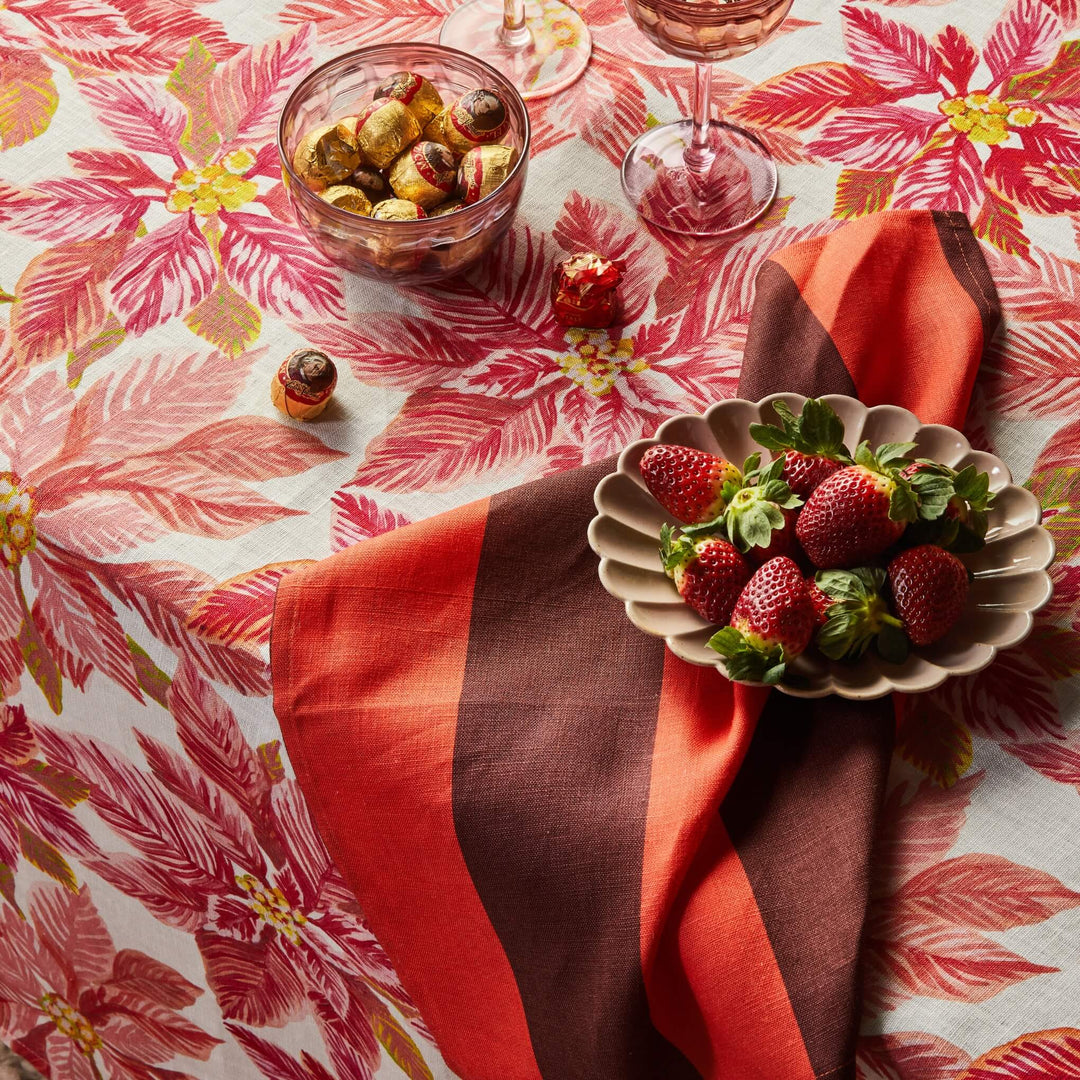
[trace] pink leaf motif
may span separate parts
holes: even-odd
[[[344,45],[353,48],[398,39],[427,40],[437,33],[438,28],[455,6],[454,0],[407,0],[391,10],[377,0],[291,0],[277,17],[284,24],[314,24],[318,31],[320,42],[323,46]]]
[[[973,231],[977,237],[985,240],[1007,254],[1028,257],[1030,242],[1024,233],[1020,217],[1014,205],[1007,199],[998,194],[993,188],[988,187],[982,208],[972,225]]]
[[[332,871],[332,863],[312,818],[299,785],[291,779],[285,779],[273,787],[271,795],[271,810],[275,831],[282,837],[288,857],[287,862],[296,880],[296,884],[304,903],[310,910],[319,905],[321,890],[327,875]]]
[[[584,198],[574,191],[569,197],[553,230],[554,237],[567,254],[583,251],[596,251],[625,265],[625,277],[620,290],[622,308],[619,318],[619,324],[635,323],[643,314],[657,284],[663,277],[666,267],[664,253],[648,232],[641,230],[611,203]]]
[[[801,131],[808,130],[838,110],[873,107],[894,99],[897,95],[858,69],[846,64],[828,61],[801,67],[764,81],[738,98],[728,110],[733,117],[762,124],[788,127]]]
[[[32,364],[48,360],[93,338],[104,327],[108,314],[104,296],[104,283],[120,261],[130,241],[130,234],[120,233],[106,239],[62,244],[33,257],[14,286],[19,302],[12,307],[10,327],[15,354],[20,364]]]
[[[140,36],[131,29],[117,10],[97,0],[46,0],[9,0],[8,9],[20,15],[60,48],[97,48],[110,49],[134,44],[140,41]]]
[[[382,508],[366,495],[341,489],[332,496],[333,509],[331,520],[331,549],[337,551],[356,543],[409,524],[409,519],[398,512]]]
[[[1026,1034],[992,1050],[976,1059],[956,1080],[1080,1080],[1080,1028],[1061,1028]]]
[[[1021,137],[1025,148],[1030,154],[1044,158],[1061,166],[1074,167],[1080,166],[1080,133],[1055,124],[1043,122],[1021,130]]]
[[[241,141],[260,141],[271,136],[276,128],[278,116],[287,96],[311,66],[314,30],[308,23],[264,44],[249,46],[216,68],[207,89],[207,97],[216,128],[224,142]]]
[[[1038,250],[1031,253],[1031,259],[1021,260],[988,252],[987,257],[993,276],[1011,320],[1059,322],[1066,319],[1080,321],[1080,263],[1061,257],[1051,252]]]
[[[206,1061],[214,1049],[222,1040],[209,1035],[191,1021],[171,1009],[141,998],[132,998],[126,992],[108,988],[103,993],[103,1011],[107,1018],[98,1023],[97,1028],[105,1041],[130,1046],[133,1042],[143,1047],[142,1056],[151,1060],[170,1060],[174,1054]]]
[[[225,1018],[258,1027],[269,1026],[280,1027],[301,1014],[306,1003],[303,986],[298,976],[295,964],[286,959],[275,942],[276,935],[250,943],[206,931],[198,931],[194,937],[203,959],[208,983]]]
[[[106,238],[118,233],[133,233],[151,201],[147,197],[133,195],[130,190],[111,181],[75,178],[45,181],[31,188],[19,190],[0,183],[0,223],[12,231],[36,240],[68,243]]]
[[[1032,157],[1024,150],[998,146],[993,148],[986,164],[986,178],[1004,195],[1018,202],[1028,210],[1041,214],[1055,214],[1080,208],[1080,192],[1070,186],[1050,164]]]
[[[1049,438],[1040,453],[1033,468],[1033,474],[1060,468],[1077,468],[1080,464],[1080,421],[1074,421],[1065,425]]]
[[[201,636],[228,645],[261,645],[269,642],[274,602],[277,587],[283,577],[309,564],[313,560],[297,560],[272,564],[235,576],[212,589],[197,602],[188,619],[188,626]]]
[[[618,166],[621,160],[616,147],[629,144],[643,129],[647,113],[645,94],[633,71],[622,60],[619,65],[611,65],[602,78],[598,70],[596,74],[597,89],[604,87],[600,93],[589,86],[585,114],[563,122],[558,126],[575,134],[581,132],[583,140]],[[557,97],[555,105],[548,110],[548,117],[558,116],[560,102]],[[628,35],[622,40],[633,41],[633,37]],[[567,99],[567,109],[572,107]]]
[[[489,469],[507,469],[543,452],[556,427],[556,410],[553,395],[547,391],[525,399],[508,401],[479,394],[464,394],[451,390],[436,389],[420,391],[410,396],[396,419],[367,446],[365,458],[353,481],[357,486],[369,486],[392,492],[450,490]]]
[[[941,59],[919,31],[905,24],[886,19],[872,10],[848,5],[842,9],[844,40],[848,53],[862,71],[886,87],[903,90],[908,94],[938,92],[941,72]]]
[[[888,937],[881,937],[881,930],[871,927],[864,954],[867,1003],[876,1010],[889,1010],[910,997],[926,997],[941,1000],[977,1003],[993,997],[1011,985],[1059,969],[1029,962],[1021,956],[972,931],[940,925],[929,927],[914,926],[894,927]]]
[[[96,1080],[90,1064],[91,1058],[81,1052],[75,1041],[55,1028],[45,1037],[46,1059],[50,1072],[69,1080]]]
[[[109,988],[121,990],[134,997],[140,997],[167,1008],[178,1010],[193,1005],[203,993],[203,989],[190,982],[169,966],[137,950],[123,949],[116,954],[108,981]]]
[[[254,303],[266,307],[285,318],[303,319],[314,314],[341,320],[345,314],[341,273],[312,252],[312,247],[296,228],[287,229],[270,217],[242,212],[222,212],[221,217],[226,228],[220,244],[222,266],[228,279]]]
[[[208,417],[227,411],[237,398],[254,363],[265,355],[263,350],[255,350],[229,362],[219,352],[157,354],[127,365],[122,372],[112,372],[92,383],[72,409],[68,398],[62,401],[71,414],[62,446],[60,461],[106,463],[170,445],[205,426]]]
[[[603,395],[596,396],[583,389],[575,388],[568,393],[563,405],[563,414],[573,436],[582,441],[584,462],[588,463],[617,452],[630,441],[650,435],[665,417],[647,408],[643,409],[635,408],[628,392],[623,392],[617,384]]]
[[[879,833],[881,846],[875,851],[874,896],[890,895],[906,881],[937,863],[955,844],[966,821],[966,813],[972,795],[985,777],[982,771],[967,775],[947,790],[926,779],[908,796],[908,783],[902,781],[890,791],[883,808]]]
[[[53,547],[69,553],[75,552],[92,559],[108,558],[164,536],[170,530],[160,519],[136,506],[126,496],[89,492],[54,512],[40,512],[37,526]]]
[[[1013,0],[994,26],[983,51],[983,57],[998,83],[1003,82],[1008,76],[1022,74],[1048,66],[1053,60],[1064,31],[1060,18],[1041,0]]]
[[[955,1080],[957,1072],[971,1063],[970,1055],[960,1048],[937,1036],[922,1032],[896,1032],[877,1036],[863,1036],[858,1043],[857,1080]]]
[[[112,939],[91,898],[89,887],[84,884],[76,894],[54,885],[38,885],[30,891],[29,914],[41,941],[63,967],[72,987],[93,985],[108,978],[116,952]]]
[[[372,1029],[375,1018],[365,1015],[353,1001],[348,1002],[345,1010],[338,1010],[329,1000],[315,998],[313,1002],[316,1022],[329,1052],[331,1061],[338,1075],[349,1080],[367,1080],[374,1076],[374,1069],[378,1067],[381,1055],[380,1046]]]
[[[254,750],[247,743],[231,710],[190,662],[182,662],[169,690],[168,698],[181,744],[190,759],[203,774],[235,799],[240,806],[252,813],[269,794],[271,786]]]
[[[187,112],[176,98],[164,91],[157,81],[130,75],[117,78],[84,79],[78,83],[79,90],[94,109],[101,123],[127,148],[133,151],[171,156],[178,151],[179,142],[187,123]]]
[[[134,242],[110,277],[110,292],[114,307],[128,331],[139,334],[189,310],[203,299],[213,286],[217,273],[214,255],[191,215],[185,213]]]
[[[125,633],[119,623],[111,605],[90,576],[64,559],[60,552],[49,553],[47,549],[39,551],[31,563],[34,583],[38,593],[34,608],[34,619],[41,626],[47,626],[53,641],[116,682],[141,703],[143,699],[139,687]]]
[[[829,160],[864,169],[885,170],[898,168],[906,164],[931,138],[944,121],[943,116],[907,106],[885,105],[872,109],[852,109],[830,121],[807,148],[809,152]]]
[[[1063,734],[1052,682],[1039,664],[1020,649],[1012,649],[999,654],[991,665],[978,674],[955,679],[944,690],[947,700],[960,709],[960,714],[973,732],[1003,741],[1017,741],[1029,733],[1059,737]]]
[[[52,72],[36,50],[0,46],[0,83],[6,88],[0,102],[0,146],[5,149],[22,145],[39,135],[46,130],[57,108],[58,96]]]
[[[119,891],[141,903],[153,916],[166,925],[191,933],[205,924],[207,897],[196,886],[188,885],[150,859],[137,858],[125,852],[111,852],[101,858],[82,860],[88,868]]]
[[[1018,865],[998,855],[984,854],[967,854],[943,861],[927,868],[902,886],[889,903],[890,912],[904,925],[933,925],[937,922],[978,930],[1001,931],[1035,924],[1080,905],[1080,894],[1065,887],[1058,879],[1038,869]]]
[[[248,1029],[234,1023],[226,1022],[225,1027],[236,1039],[250,1059],[268,1080],[313,1080],[314,1074],[290,1056],[281,1048],[269,1042]]]
[[[101,583],[115,595],[139,613],[155,635],[206,674],[244,694],[263,696],[270,693],[268,665],[261,658],[243,649],[235,649],[201,638],[186,628],[187,618],[194,605],[216,582],[207,575],[188,565],[174,562],[145,562],[101,565],[99,572]]]
[[[0,802],[9,813],[19,818],[35,833],[47,842],[65,852],[83,857],[91,856],[97,851],[97,847],[84,827],[56,797],[42,788],[31,776],[0,764]]]
[[[1074,786],[1080,791],[1080,739],[1073,737],[1064,742],[1030,742],[1005,744],[1003,748],[1043,775],[1056,782]]]
[[[27,719],[25,707],[21,705],[0,704],[0,762],[15,767],[25,764],[38,753],[37,745]]]
[[[949,138],[941,143],[932,145],[901,172],[892,204],[895,209],[929,208],[948,210],[960,210],[969,215],[981,204],[985,195],[985,186],[982,163],[971,141],[966,138]]]
[[[970,79],[978,65],[979,59],[977,50],[965,33],[954,26],[948,24],[934,39],[934,47],[940,57],[942,66],[941,73],[953,86],[957,95],[967,94]]]
[[[119,150],[93,149],[68,151],[68,157],[76,173],[87,178],[108,181],[130,189],[149,188],[169,190],[169,183],[150,169],[143,159],[134,154]]]

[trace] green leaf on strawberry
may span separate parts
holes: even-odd
[[[835,601],[827,610],[827,621],[817,632],[815,643],[827,657],[837,660],[858,660],[872,643],[880,642],[883,635],[886,639],[885,646],[892,656],[898,655],[899,647],[894,630],[903,637],[902,622],[890,613],[882,594],[887,577],[885,570],[878,567],[820,571],[815,577],[817,587]],[[906,657],[906,637],[903,648]]]
[[[765,469],[757,472],[755,485],[746,486],[733,493],[721,517],[715,522],[685,530],[688,535],[696,536],[700,530],[714,529],[719,522],[725,534],[740,552],[745,553],[755,547],[766,548],[771,544],[773,532],[787,527],[787,520],[783,511],[801,506],[803,501],[795,496],[781,476],[784,462],[782,458],[777,458]]]
[[[792,449],[804,454],[825,456],[844,463],[850,463],[851,457],[844,443],[844,428],[842,420],[824,400],[810,398],[805,401],[800,415],[796,417],[788,405],[780,399],[772,403],[772,408],[780,421],[780,426],[769,424],[751,424],[749,429],[751,437],[762,446],[775,453]]]
[[[786,669],[786,661],[783,648],[779,645],[764,650],[760,644],[750,642],[736,627],[728,626],[716,632],[708,642],[708,646],[725,657],[728,676],[734,681],[763,683],[770,686],[779,683]]]

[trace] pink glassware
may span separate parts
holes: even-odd
[[[342,56],[315,69],[296,87],[283,108],[277,131],[283,179],[296,220],[316,248],[332,261],[361,275],[411,285],[435,282],[463,271],[493,247],[509,229],[524,189],[528,165],[530,129],[527,110],[516,90],[502,74],[476,58],[440,45],[403,42],[364,48]],[[375,89],[389,74],[409,69],[429,78],[448,102],[461,93],[480,86],[490,86],[502,92],[510,117],[510,129],[502,141],[519,149],[519,158],[505,181],[486,198],[446,216],[407,221],[384,221],[357,215],[331,205],[305,186],[291,164],[298,141],[311,129],[358,113],[372,98]]]
[[[634,141],[621,164],[624,193],[646,220],[670,231],[691,235],[723,235],[746,227],[763,215],[776,196],[777,169],[765,146],[754,135],[726,122],[710,119],[712,63],[740,56],[761,44],[780,26],[793,0],[624,0],[627,10],[640,30],[663,51],[695,61],[694,117],[655,126]]]

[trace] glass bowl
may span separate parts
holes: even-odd
[[[352,51],[315,69],[293,91],[282,110],[278,130],[278,150],[282,166],[282,176],[296,220],[313,244],[331,261],[361,275],[411,285],[434,282],[461,272],[491,249],[510,228],[526,182],[531,129],[525,104],[511,83],[486,63],[449,47],[413,42],[397,42]],[[519,149],[519,158],[505,181],[486,198],[449,215],[412,221],[383,221],[354,214],[330,205],[307,187],[293,169],[292,160],[298,142],[308,130],[359,113],[372,99],[374,90],[386,77],[400,70],[413,70],[431,80],[448,104],[459,94],[484,85],[500,90],[510,115],[510,129],[502,141]]]

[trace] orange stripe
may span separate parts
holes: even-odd
[[[965,410],[983,347],[982,314],[954,274],[938,239],[933,217],[930,211],[896,211],[867,217],[815,242],[796,245],[772,257],[790,273],[806,302],[832,338],[865,404],[903,403],[925,423],[958,424],[964,419],[956,414],[959,402]]]
[[[712,669],[691,666],[666,653],[654,753],[644,854],[641,923],[642,965],[654,1024],[663,1035],[680,1048],[707,1080],[811,1080],[814,1074],[752,890],[719,815],[719,808],[741,763],[768,692],[733,685]]]
[[[468,643],[474,582],[487,518],[486,499],[356,546],[284,580],[277,595],[272,643],[276,710],[299,781],[333,859],[360,901],[370,924],[434,1034],[447,1063],[460,1075],[481,1080],[540,1080],[521,1001],[512,972],[466,868],[455,833],[451,798],[453,749]]]

